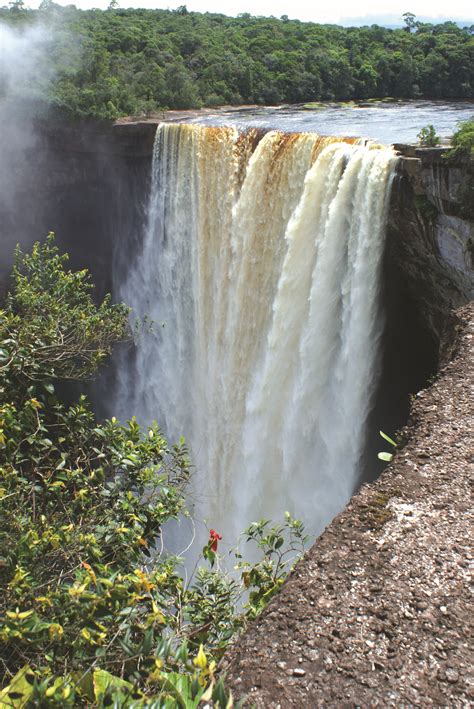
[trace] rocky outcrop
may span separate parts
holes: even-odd
[[[397,275],[419,312],[422,319],[438,342],[453,310],[474,297],[474,221],[469,212],[469,186],[474,182],[474,163],[470,161],[455,161],[446,159],[446,148],[427,149],[398,145],[401,156],[394,182],[389,217],[387,243],[388,258],[396,269]]]
[[[468,706],[474,697],[469,675],[472,662],[469,564],[473,555],[472,531],[473,514],[469,499],[474,463],[472,436],[474,417],[474,303],[457,313],[456,355],[440,372],[435,384],[416,396],[408,426],[403,431],[404,444],[392,463],[375,483],[363,487],[328,528],[286,581],[280,593],[228,653],[222,666],[235,696],[248,698],[249,706],[272,708],[442,706]]]

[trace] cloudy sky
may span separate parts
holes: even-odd
[[[427,18],[439,19],[470,20],[474,22],[474,12],[471,0],[453,0],[448,4],[443,0],[386,0],[382,3],[378,0],[360,0],[356,3],[352,0],[338,0],[334,2],[318,3],[313,0],[163,0],[119,0],[119,7],[174,8],[185,4],[189,10],[204,12],[217,12],[234,16],[240,13],[248,12],[253,15],[276,16],[287,15],[291,18],[310,21],[341,23],[346,24],[352,20],[356,24],[364,24],[364,17],[368,23],[391,24],[397,23],[404,12],[411,11],[422,19]],[[106,9],[110,0],[55,0],[61,4],[73,4],[81,8],[95,8]],[[34,8],[39,5],[40,0],[26,0],[25,5]]]

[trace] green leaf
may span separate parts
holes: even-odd
[[[133,686],[131,683],[121,679],[104,670],[98,669],[94,671],[93,678],[94,695],[97,702],[100,705],[106,693],[110,690],[114,691],[115,690],[120,691],[125,689],[128,694],[133,690]]]
[[[379,452],[378,454],[378,458],[381,460],[388,462],[392,461],[393,457],[393,455],[392,453],[384,452]]]
[[[33,685],[35,676],[30,667],[26,664],[14,677],[11,683],[5,689],[0,692],[0,709],[13,709],[20,709],[26,707],[33,692]]]
[[[174,697],[177,706],[181,709],[195,709],[199,704],[205,688],[201,688],[195,697],[192,696],[192,679],[188,676],[180,674],[176,672],[162,673],[161,677],[163,681],[163,689]]]
[[[393,446],[396,447],[397,447],[397,443],[390,437],[382,431],[379,431],[380,436]]]

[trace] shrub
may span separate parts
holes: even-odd
[[[447,156],[448,158],[463,157],[474,159],[474,116],[473,118],[459,124],[459,128],[453,135],[451,141],[453,147],[448,151]]]
[[[188,452],[183,440],[171,447],[155,423],[143,431],[134,419],[122,425],[114,418],[98,423],[83,395],[74,403],[66,406],[57,395],[57,380],[91,378],[116,341],[126,336],[128,309],[107,299],[95,306],[88,273],[66,271],[66,257],[58,254],[51,234],[44,245],[36,244],[30,256],[17,251],[11,292],[0,315],[0,619],[0,706],[70,707],[75,706],[193,707],[212,700],[218,707],[228,706],[229,695],[215,676],[216,662],[231,637],[263,607],[262,593],[268,598],[281,583],[294,558],[283,550],[285,532],[290,531],[290,552],[304,545],[302,525],[288,517],[285,524],[272,530],[265,521],[250,536],[259,540],[264,566],[257,574],[251,564],[244,571],[254,576],[244,583],[214,569],[219,535],[214,532],[203,552],[211,567],[200,568],[195,578],[186,585],[180,572],[181,560],[158,549],[163,524],[184,512],[184,495],[189,476]],[[246,585],[251,593],[246,612],[236,611]]]
[[[438,145],[440,141],[439,137],[436,133],[434,126],[430,124],[421,129],[417,136],[419,140],[420,145],[424,147],[434,147]]]

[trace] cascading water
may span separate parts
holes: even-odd
[[[365,425],[377,380],[378,348],[381,330],[378,293],[385,220],[391,176],[396,158],[391,148],[308,134],[262,133],[252,129],[241,135],[236,129],[180,125],[160,125],[156,135],[148,224],[141,252],[122,287],[120,296],[131,306],[135,317],[149,316],[155,324],[151,332],[140,335],[132,370],[122,371],[117,406],[122,415],[136,414],[142,422],[157,420],[171,440],[183,434],[189,443],[195,470],[192,487],[196,518],[205,518],[232,542],[250,521],[264,517],[279,519],[286,509],[303,520],[310,531],[317,534],[348,500],[359,480],[359,464],[365,441]]]

